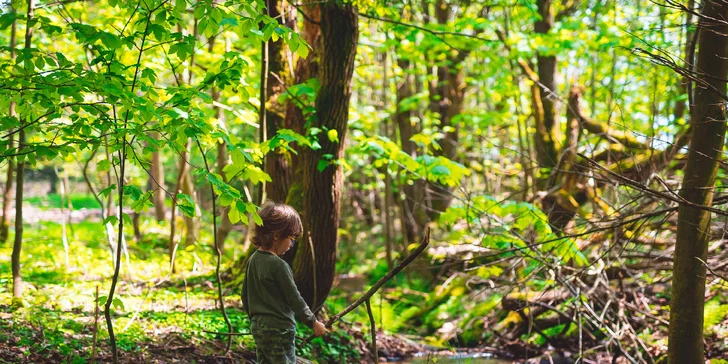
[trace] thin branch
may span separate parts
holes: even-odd
[[[484,38],[477,35],[471,34],[447,31],[440,31],[431,29],[414,24],[408,23],[403,22],[391,19],[383,18],[373,15],[363,13],[359,13],[359,16],[370,19],[384,22],[408,27],[420,30],[431,34],[443,40],[438,36],[445,35],[449,35],[458,37],[462,37],[479,40],[484,42],[491,43],[499,42],[499,40]]]
[[[371,298],[373,294],[377,292],[382,286],[418,257],[426,248],[429,244],[430,238],[430,228],[428,227],[425,232],[424,238],[418,247],[398,265],[383,277],[376,282],[365,294],[343,310],[332,317],[325,325],[326,328],[329,328],[344,316],[352,311],[360,305]],[[312,336],[302,341],[302,346],[304,346],[310,342],[315,336]]]

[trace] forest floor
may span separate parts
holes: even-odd
[[[45,363],[89,363],[92,357],[101,362],[111,361],[111,351],[103,311],[113,269],[111,253],[101,224],[93,209],[87,209],[83,201],[75,203],[81,208],[66,215],[75,217],[66,225],[67,249],[62,242],[63,229],[60,209],[52,207],[53,201],[39,200],[41,204],[34,204],[25,209],[29,216],[24,230],[22,268],[24,291],[22,299],[13,299],[10,260],[14,236],[12,232],[7,242],[0,245],[0,362]],[[170,275],[167,250],[169,224],[142,220],[143,237],[140,241],[128,240],[129,261],[122,255],[122,270],[111,312],[121,361],[131,363],[159,363],[178,362],[217,363],[244,362],[255,357],[252,337],[248,335],[249,323],[241,308],[237,287],[225,287],[225,303],[234,331],[242,335],[233,336],[229,353],[224,355],[227,335],[215,334],[228,331],[219,307],[214,276],[215,255],[210,247],[210,234],[202,230],[197,244],[180,247],[176,260],[177,274]],[[368,347],[369,339],[361,325],[343,323],[324,339],[315,339],[308,347],[298,349],[299,357],[324,358],[323,362],[338,361],[357,362],[370,353]],[[381,334],[379,348],[394,358],[403,358],[423,349],[413,342]],[[228,263],[235,261],[242,253],[240,232],[232,232],[224,259]],[[311,334],[310,328],[299,326],[299,337],[304,338]],[[133,236],[132,230],[127,230],[127,236]]]
[[[51,206],[33,205],[33,217],[25,227],[22,260],[24,291],[22,300],[12,299],[12,281],[10,263],[13,235],[0,248],[0,363],[85,363],[91,361],[96,346],[96,361],[107,362],[111,360],[108,334],[103,313],[97,311],[97,288],[99,301],[105,301],[113,271],[111,255],[100,221],[85,209],[74,214],[87,217],[67,225],[68,248],[64,247],[58,210]],[[177,257],[177,274],[170,275],[167,251],[169,224],[143,219],[140,226],[145,235],[139,241],[129,240],[129,260],[122,258],[122,273],[111,312],[122,363],[145,363],[193,362],[202,363],[243,363],[254,357],[252,336],[248,335],[249,323],[240,306],[239,287],[225,286],[225,304],[234,332],[229,353],[224,355],[227,338],[227,328],[218,306],[214,268],[215,256],[211,248],[209,229],[202,229],[197,244],[180,247]],[[458,349],[458,341],[438,338],[440,330],[429,328],[423,323],[414,329],[402,320],[402,311],[394,305],[403,303],[404,310],[425,307],[423,296],[414,295],[408,299],[392,297],[394,287],[388,287],[372,300],[377,327],[386,329],[377,335],[378,352],[386,361],[405,360],[409,363],[429,363],[431,357],[447,363],[447,356],[472,363],[560,363],[570,363],[562,355],[573,358],[578,336],[561,337],[542,344],[533,338],[543,339],[536,333],[511,340],[482,341],[469,349]],[[314,359],[321,363],[339,362],[373,362],[366,310],[355,310],[328,335],[296,350],[300,358]],[[336,313],[368,286],[367,276],[380,277],[385,266],[375,268],[367,261],[338,270],[357,273],[339,280],[327,303],[324,315]],[[706,337],[708,355],[713,358],[726,357],[728,331],[728,306],[715,300],[706,307],[706,319],[712,333]],[[655,326],[649,337],[641,336],[653,355],[661,357],[666,345],[665,327]],[[590,342],[589,363],[626,363],[624,356],[614,361],[607,348]],[[236,230],[230,237],[223,261],[229,265],[242,255],[242,233]],[[664,308],[668,304],[663,291],[651,290],[633,296],[647,307]],[[465,298],[448,294],[453,305],[451,315],[462,315]],[[488,313],[497,322],[508,316],[495,310]],[[311,335],[310,328],[299,326],[299,339]],[[659,309],[650,314],[664,321],[665,309]],[[505,359],[497,362],[480,354],[492,355]],[[435,315],[447,314],[432,308]],[[126,236],[134,236],[130,226]],[[85,206],[80,200],[73,206]],[[711,363],[728,363],[714,359]]]

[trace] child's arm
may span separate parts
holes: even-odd
[[[314,324],[317,320],[315,316],[310,309],[302,297],[295,284],[290,266],[282,261],[282,269],[278,270],[277,278],[278,284],[282,292],[287,303],[293,310],[297,319],[305,323],[308,327],[313,328]]]

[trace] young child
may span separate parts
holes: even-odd
[[[257,347],[256,352],[258,363],[296,363],[295,347],[296,318],[312,328],[316,336],[321,336],[328,332],[323,323],[318,321],[301,296],[294,282],[292,271],[288,264],[279,257],[289,250],[302,233],[301,219],[295,209],[288,205],[267,201],[258,213],[264,224],[255,227],[253,242],[257,249],[248,260],[242,290],[242,302],[251,322],[251,331]]]

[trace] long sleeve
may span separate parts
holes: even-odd
[[[297,319],[312,328],[316,318],[302,297],[295,284],[291,268],[285,263],[281,265],[285,268],[283,269],[278,269],[277,282],[284,296],[287,303],[293,311]]]
[[[248,286],[247,282],[248,278],[247,271],[246,273],[243,282],[242,286],[241,297],[243,309],[249,316],[248,297]]]

